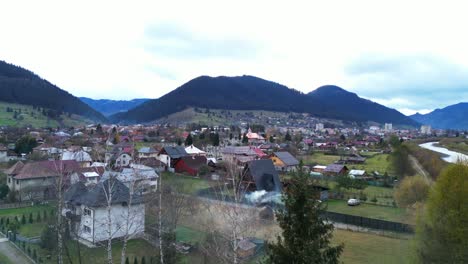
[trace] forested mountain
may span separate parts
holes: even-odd
[[[109,116],[120,112],[124,112],[129,110],[151,99],[144,99],[122,100],[97,99],[97,100],[85,97],[80,97],[79,99],[97,111],[101,113],[106,116]]]
[[[201,76],[190,81],[173,91],[157,99],[150,100],[137,107],[126,112],[115,114],[109,118],[114,122],[149,122],[173,113],[179,112],[189,107],[194,107],[214,109],[245,110],[264,110],[284,112],[310,113],[318,117],[322,117],[362,122],[368,121],[383,122],[391,122],[395,124],[415,126],[416,122],[396,111],[358,97],[341,89],[341,93],[335,94],[336,87],[332,86],[322,87],[307,95],[283,85],[251,76],[225,77],[226,76],[217,77]],[[341,98],[330,98],[330,93],[338,96]],[[381,114],[373,114],[373,110]],[[362,106],[358,103],[365,104]]]
[[[427,114],[423,115],[419,113],[409,116],[414,120],[422,124],[430,125],[434,128],[443,129],[453,129],[468,130],[468,103],[460,103],[446,107],[441,109],[437,109]]]
[[[332,109],[331,115],[339,115],[339,119],[365,121],[374,121],[380,123],[391,123],[403,125],[417,126],[417,123],[396,110],[379,104],[369,100],[361,98],[356,94],[345,90],[337,86],[331,85],[327,85],[318,88],[307,95],[321,102],[322,106],[326,109]]]
[[[87,105],[74,96],[38,76],[32,72],[23,68],[1,61],[0,62],[0,101],[25,105],[30,105],[36,107],[40,107],[48,109],[48,115],[53,118],[63,113],[69,113],[79,115],[97,121],[103,121],[107,120],[104,116]]]

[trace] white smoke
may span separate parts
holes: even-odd
[[[264,190],[260,190],[262,191],[256,191],[245,195],[245,197],[250,203],[257,204],[263,204],[267,203],[282,204],[282,202],[281,197],[282,197],[280,192],[268,192]]]

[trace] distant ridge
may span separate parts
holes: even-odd
[[[4,61],[0,61],[0,101],[11,103],[35,106],[57,111],[58,113],[62,112],[74,114],[88,118],[92,120],[102,122],[107,120],[101,113],[96,111],[81,101],[76,97],[61,89],[28,70],[8,63]]]
[[[409,116],[414,120],[422,124],[430,125],[434,128],[443,129],[451,129],[468,130],[468,102],[463,102],[453,105],[451,105],[441,109],[437,109],[427,114],[423,114],[417,113]]]
[[[141,98],[143,99],[121,100],[97,99],[93,99],[85,97],[80,97],[79,99],[91,107],[105,116],[109,116],[121,112],[125,112],[151,99]]]
[[[341,118],[348,120],[374,121],[380,123],[391,123],[403,125],[415,126],[419,125],[417,123],[396,110],[379,104],[369,100],[361,98],[356,94],[345,90],[340,87],[333,85],[326,85],[318,88],[307,95],[321,102],[323,107],[327,109],[334,109],[335,112],[340,113]]]
[[[283,112],[309,113],[319,117],[361,122],[373,121],[381,123],[390,122],[396,125],[417,126],[417,122],[405,116],[394,109],[390,109],[376,103],[360,98],[356,95],[336,86],[324,86],[306,95],[298,91],[277,83],[252,76],[245,75],[233,77],[221,76],[217,77],[201,76],[191,80],[178,88],[158,99],[152,99],[126,112],[118,113],[109,117],[113,122],[134,123],[140,123],[149,122],[183,110],[192,107],[233,110],[263,110]]]

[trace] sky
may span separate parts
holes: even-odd
[[[277,82],[306,93],[326,84],[334,84],[363,97],[396,109],[405,114],[422,113],[463,101],[468,101],[468,36],[466,32],[468,3],[461,1],[295,1],[222,1],[155,1],[19,1],[0,2],[0,59],[28,69],[76,96],[113,99],[158,98],[199,75],[220,76],[252,75]]]

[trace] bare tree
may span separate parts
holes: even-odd
[[[207,211],[212,215],[211,219],[216,219],[222,223],[216,225],[211,222],[210,226],[223,226],[216,230],[212,228],[207,228],[210,232],[209,240],[202,247],[206,253],[216,258],[223,263],[239,263],[240,261],[238,253],[239,249],[239,243],[242,239],[251,234],[252,230],[251,225],[254,217],[244,204],[245,199],[245,195],[250,185],[250,181],[247,177],[245,171],[234,162],[228,162],[225,164],[227,173],[225,181],[220,183],[215,193],[217,201],[209,201],[206,207]]]

